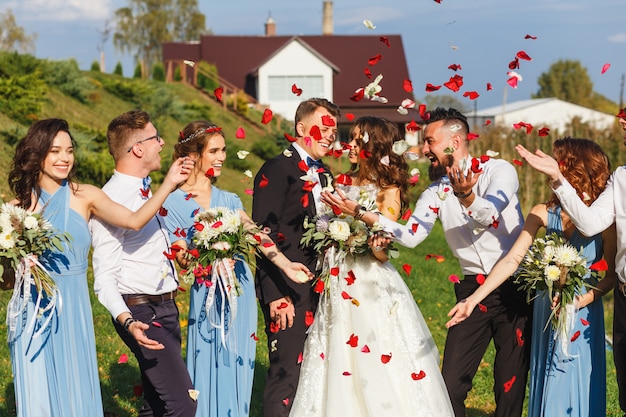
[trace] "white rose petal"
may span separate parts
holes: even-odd
[[[245,150],[239,150],[237,153],[238,158],[240,159],[244,159],[248,156],[250,152]]]
[[[365,26],[367,28],[371,30],[375,29],[376,27],[373,23],[372,21],[366,19],[366,20],[363,21],[363,23]]]

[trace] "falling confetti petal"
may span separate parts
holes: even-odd
[[[364,26],[369,29],[372,30],[376,28],[373,23],[372,21],[366,19],[366,20],[363,21]]]
[[[237,131],[236,132],[235,137],[239,139],[245,139],[245,131],[242,127],[238,127]]]
[[[128,362],[128,355],[126,353],[122,353],[124,354],[121,354],[118,360],[118,364],[123,364]]]
[[[603,74],[607,72],[611,65],[610,63],[607,63],[603,65],[601,70],[601,74]]]

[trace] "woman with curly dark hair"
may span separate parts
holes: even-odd
[[[9,185],[15,197],[11,204],[39,213],[59,232],[69,234],[72,238],[60,248],[46,252],[38,259],[57,286],[59,297],[55,303],[43,293],[41,303],[37,301],[40,294],[35,284],[26,279],[16,281],[13,298],[18,306],[8,318],[9,335],[8,340],[10,350],[18,416],[103,416],[97,361],[93,321],[87,279],[87,271],[91,237],[87,222],[93,216],[119,227],[140,229],[154,216],[167,196],[179,183],[186,179],[192,167],[192,160],[185,163],[180,160],[174,163],[161,187],[141,208],[134,212],[114,202],[100,189],[92,185],[79,183],[74,180],[75,161],[74,152],[75,144],[66,121],[54,118],[36,121],[17,145],[9,177]],[[162,147],[162,140],[158,135],[152,138],[130,138],[135,144],[156,139]],[[47,305],[45,309],[37,309],[37,305]]]
[[[579,232],[569,217],[561,208],[558,198],[553,193],[548,202],[534,206],[526,219],[523,230],[509,253],[496,264],[483,285],[471,295],[457,304],[448,314],[453,317],[446,325],[450,327],[466,319],[482,300],[516,271],[540,229],[545,227],[547,236],[554,232],[567,239],[574,248],[581,251],[589,266],[604,257],[608,265],[605,277],[599,281],[591,277],[585,278],[590,287],[581,289],[575,300],[571,326],[567,330],[567,334],[563,334],[548,324],[553,313],[554,304],[559,298],[551,299],[548,291],[538,291],[533,304],[533,317],[528,415],[532,417],[567,416],[606,416],[606,376],[604,320],[603,307],[600,298],[614,287],[617,277],[615,273],[616,234],[615,224],[600,234],[588,238]],[[579,197],[588,207],[602,193],[610,176],[610,166],[609,159],[600,146],[590,140],[569,138],[557,139],[553,145],[553,157],[558,163],[561,173],[576,190]]]
[[[452,416],[453,411],[439,368],[439,354],[428,328],[410,291],[398,272],[388,260],[387,251],[378,245],[380,238],[369,239],[370,252],[340,259],[336,277],[331,277],[327,283],[327,290],[321,294],[315,318],[306,341],[298,386],[290,416],[303,417],[383,416],[420,416],[425,415]],[[404,153],[407,148],[396,125],[385,119],[373,117],[362,117],[353,124],[350,134],[348,158],[352,165],[348,173],[338,176],[336,186],[345,196],[369,207],[374,205],[381,214],[395,221],[408,206],[408,192],[409,178]],[[355,213],[354,217],[358,219],[361,213]]]

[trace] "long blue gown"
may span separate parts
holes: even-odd
[[[529,400],[528,412],[529,417],[588,417],[605,416],[606,404],[606,377],[604,317],[602,301],[598,299],[576,313],[575,325],[568,337],[568,355],[563,354],[558,337],[555,341],[552,325],[545,328],[551,313],[549,296],[544,292],[537,297],[534,302],[531,354]],[[601,234],[588,238],[575,231],[569,241],[576,249],[582,248],[583,254],[588,259],[588,266],[602,258],[603,248]],[[556,232],[562,235],[561,208],[557,207],[548,211],[548,224],[546,235]]]
[[[257,326],[257,307],[253,276],[247,264],[238,259],[235,264],[235,272],[241,287],[241,292],[237,300],[237,310],[235,320],[230,320],[230,306],[217,296],[207,316],[205,305],[208,289],[204,284],[194,283],[190,290],[190,307],[188,321],[187,352],[186,358],[188,370],[195,389],[199,391],[196,417],[243,417],[249,415],[256,350],[255,334]],[[177,190],[170,195],[163,206],[169,211],[165,217],[172,243],[182,238],[173,233],[178,229],[185,229],[187,242],[189,246],[193,232],[194,215],[202,208],[182,190]],[[210,208],[226,207],[232,210],[244,209],[237,195],[213,187]],[[226,345],[223,344],[221,332],[210,323],[220,322],[219,313],[223,307],[225,313]]]
[[[31,417],[103,416],[103,411],[97,364],[94,328],[86,274],[90,239],[87,223],[80,215],[69,208],[70,186],[66,182],[52,195],[42,191],[39,203],[45,207],[43,215],[58,231],[70,233],[72,239],[62,252],[52,251],[44,254],[39,260],[57,284],[62,301],[51,313],[53,317],[41,335],[33,337],[34,332],[41,328],[45,318],[39,318],[32,332],[28,332],[27,326],[34,313],[34,300],[37,296],[32,285],[31,299],[18,321],[16,336],[9,342],[12,364],[18,417]]]

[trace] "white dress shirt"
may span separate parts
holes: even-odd
[[[559,199],[562,207],[567,213],[578,230],[585,236],[593,236],[603,231],[615,222],[617,237],[617,250],[615,262],[617,274],[621,282],[626,282],[626,231],[624,227],[626,223],[626,166],[619,166],[608,180],[605,190],[600,195],[590,206],[586,206],[569,182],[564,179],[559,187],[553,190]]]
[[[316,209],[316,213],[321,213],[323,209],[321,199],[322,186],[320,180],[320,176],[316,169],[310,166],[307,172],[303,172],[303,176],[306,175],[312,178],[316,183],[312,189],[312,193]],[[308,157],[314,159],[300,146],[296,142],[291,143],[298,153],[301,159],[306,162]]]
[[[517,174],[513,166],[504,160],[491,159],[479,166],[484,170],[473,189],[476,198],[466,209],[454,195],[447,176],[434,182],[421,194],[411,217],[404,226],[392,221],[384,216],[379,216],[379,221],[386,231],[393,233],[396,241],[407,247],[414,247],[423,241],[431,231],[437,218],[441,221],[447,242],[454,255],[459,260],[463,275],[488,274],[499,259],[509,251],[521,231],[523,224],[523,218],[517,194],[519,184]],[[471,166],[471,155],[467,159],[467,167]]]
[[[141,230],[137,231],[115,227],[92,218],[90,222],[93,250],[94,290],[99,300],[115,318],[129,310],[121,294],[143,294],[156,295],[173,291],[177,288],[176,272],[171,261],[164,256],[164,252],[169,252],[170,243],[164,221],[156,215]],[[102,189],[114,201],[134,211],[138,209],[145,203],[146,199],[141,192],[143,188],[143,179],[116,172]]]

